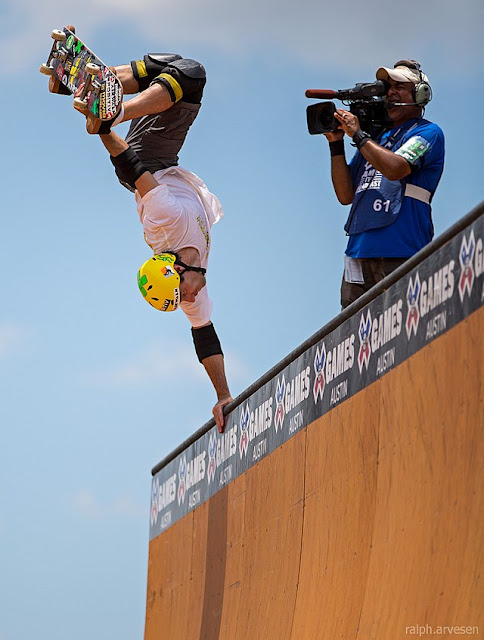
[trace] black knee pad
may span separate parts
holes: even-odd
[[[133,74],[138,83],[140,91],[145,90],[156,76],[163,72],[167,65],[182,58],[179,54],[161,53],[152,53],[144,56],[143,60],[132,61],[131,66]]]

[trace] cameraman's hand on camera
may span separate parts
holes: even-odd
[[[350,169],[346,161],[343,141],[345,133],[352,136],[349,125],[349,115],[352,119],[351,124],[359,128],[358,119],[349,112],[339,109],[334,112],[334,117],[340,124],[339,128],[333,131],[324,134],[329,143],[331,159],[331,176],[334,189],[339,202],[344,205],[352,204],[354,196],[354,188],[352,183]]]
[[[324,133],[324,134],[329,143],[341,140],[344,138],[344,131],[340,130],[336,130],[338,131],[332,131]]]
[[[360,128],[360,124],[358,119],[355,115],[350,112],[343,109],[337,109],[334,114],[335,118],[340,122],[340,129],[345,133],[352,139],[354,135]]]

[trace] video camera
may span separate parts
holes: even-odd
[[[314,90],[308,89],[305,94],[307,98],[326,99],[338,99],[348,106],[350,112],[357,116],[362,130],[366,131],[373,137],[377,136],[380,132],[391,124],[385,105],[384,96],[387,90],[384,82],[380,80],[370,83],[358,83],[352,88],[344,90]],[[340,124],[333,115],[337,108],[333,102],[324,102],[308,106],[306,111],[308,130],[311,135],[322,134],[338,130]]]

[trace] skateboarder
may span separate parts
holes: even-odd
[[[138,212],[144,231],[145,238],[155,255],[166,254],[167,264],[175,268],[158,274],[155,287],[165,298],[165,305],[152,304],[161,310],[174,310],[180,305],[190,322],[195,349],[199,360],[207,371],[217,394],[217,402],[213,408],[213,414],[220,433],[224,430],[223,407],[232,401],[226,378],[222,349],[211,320],[212,302],[208,295],[205,276],[211,241],[211,227],[223,214],[219,201],[196,175],[178,166],[178,155],[190,127],[200,110],[203,91],[206,80],[204,67],[199,63],[176,54],[147,54],[144,58],[113,69],[123,85],[124,94],[138,94],[124,102],[117,116],[110,121],[102,121],[87,113],[86,127],[89,133],[98,134],[108,153],[120,182],[134,193]],[[112,131],[112,127],[124,121],[132,121],[125,141]],[[51,78],[50,89],[56,92],[55,80]],[[149,261],[141,268],[140,273],[150,266]],[[145,296],[146,292],[140,282],[140,288]]]

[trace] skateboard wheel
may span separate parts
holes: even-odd
[[[66,39],[66,35],[64,31],[58,30],[56,29],[52,31],[51,35],[52,39],[56,40],[57,41],[63,41]]]
[[[90,63],[87,63],[85,67],[85,71],[90,75],[95,76],[99,73],[101,69],[98,65]]]
[[[42,63],[39,69],[41,73],[45,75],[49,75],[49,76],[53,74],[54,69],[48,65]]]
[[[74,97],[73,103],[75,108],[80,110],[83,111],[87,110],[88,106],[88,102],[87,99],[81,100],[81,99],[76,97],[75,99]]]

